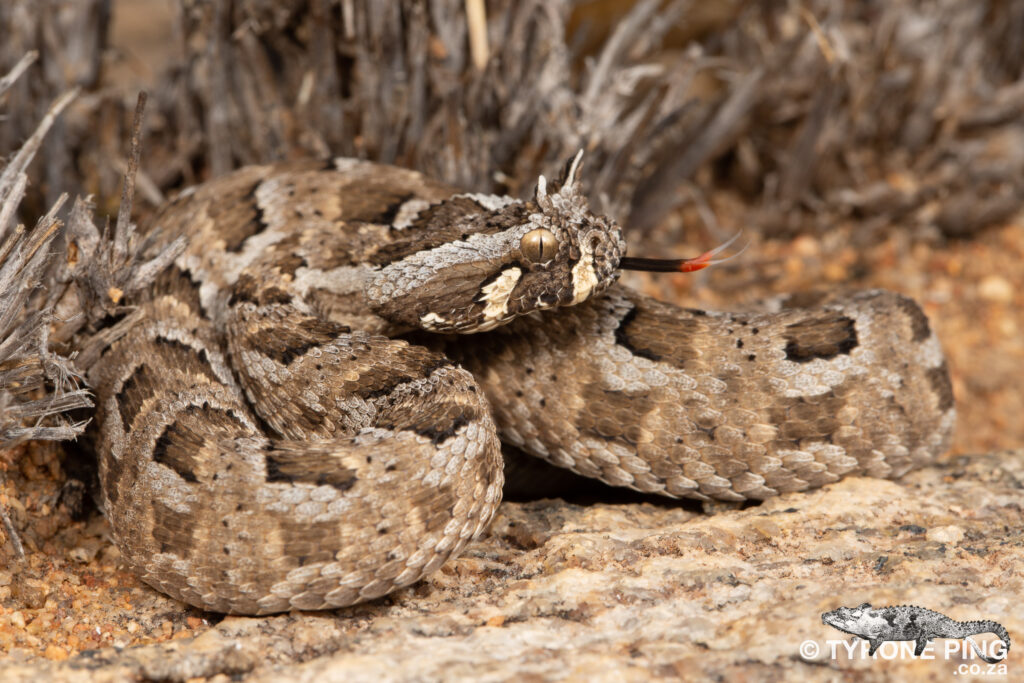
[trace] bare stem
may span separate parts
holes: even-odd
[[[24,548],[19,536],[7,512],[6,506],[0,503],[0,520],[3,524],[7,535],[13,545],[16,555],[19,560],[23,560],[25,556]]]
[[[141,129],[147,97],[146,91],[140,91],[138,98],[134,116],[129,159],[122,192],[115,231],[115,256],[118,262],[124,259],[128,252],[128,240],[130,232],[130,217],[141,150]]]
[[[38,57],[38,51],[30,51],[24,55],[8,74],[0,78],[0,95],[3,95],[24,72]]]

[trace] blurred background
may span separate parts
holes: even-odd
[[[140,219],[178,189],[245,164],[305,156],[350,155],[409,166],[473,190],[529,194],[539,172],[551,173],[580,147],[587,150],[584,182],[594,203],[623,223],[633,254],[694,255],[742,230],[751,245],[742,258],[698,276],[648,276],[633,283],[676,301],[735,307],[769,294],[815,287],[889,287],[922,302],[949,353],[961,418],[954,451],[979,451],[1024,444],[1024,323],[1021,294],[1024,276],[1024,1],[753,2],[492,1],[224,0],[7,0],[0,5],[0,72],[6,73],[30,50],[39,57],[1,99],[0,154],[9,155],[27,138],[55,98],[77,84],[82,92],[52,129],[36,157],[18,218],[31,225],[62,192],[94,195],[99,214],[116,215],[136,93],[150,92],[134,215]]]

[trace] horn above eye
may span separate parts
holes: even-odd
[[[520,240],[520,251],[525,258],[532,263],[541,264],[551,260],[557,254],[559,243],[555,235],[549,230],[542,228],[538,228],[527,232]]]

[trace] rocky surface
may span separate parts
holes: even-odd
[[[237,680],[348,681],[469,679],[476,680],[643,680],[652,677],[745,677],[749,680],[832,679],[844,672],[868,680],[896,677],[947,678],[957,665],[977,660],[830,658],[828,641],[846,642],[850,638],[822,624],[820,614],[841,605],[912,603],[939,610],[956,619],[994,618],[1014,634],[1024,633],[1024,622],[1014,598],[1024,592],[1023,450],[955,458],[892,482],[853,477],[818,491],[783,496],[753,507],[707,514],[675,504],[636,503],[576,505],[557,500],[504,504],[488,536],[427,581],[367,605],[325,613],[294,613],[266,618],[216,617],[181,607],[116,572],[94,580],[90,593],[110,599],[104,609],[75,610],[75,588],[51,578],[37,609],[3,610],[0,634],[16,627],[28,629],[48,611],[66,614],[41,630],[61,630],[66,620],[94,617],[97,631],[135,628],[66,659],[49,651],[50,663],[16,647],[0,666],[1,679],[94,680]],[[801,657],[801,643],[810,640],[821,648],[816,656]],[[1013,649],[1005,666],[1019,671],[1022,655]],[[148,639],[152,644],[125,647],[131,642]]]

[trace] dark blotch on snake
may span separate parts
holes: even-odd
[[[854,319],[840,314],[823,314],[800,322],[787,325],[784,334],[786,359],[798,363],[805,363],[819,358],[827,360],[842,354],[848,354],[859,345]]]

